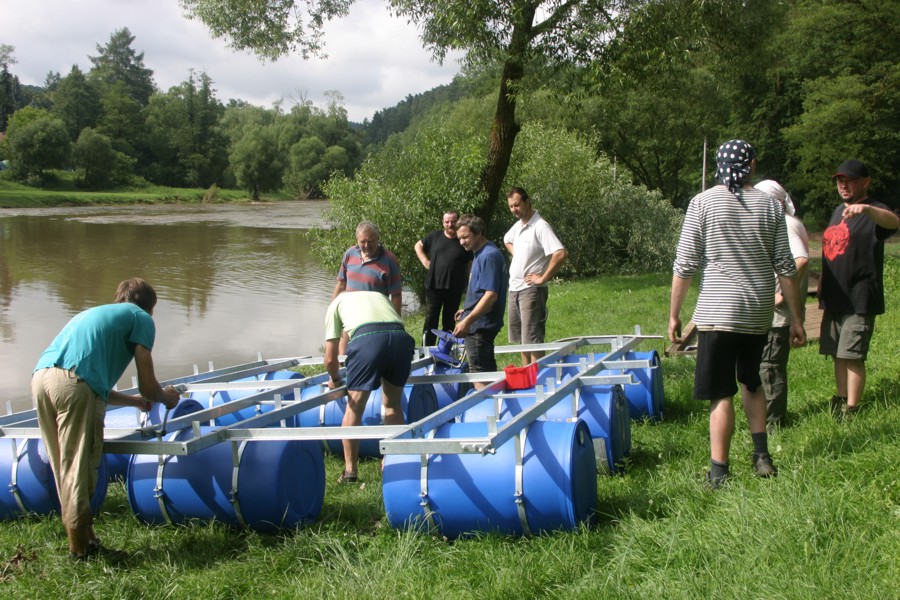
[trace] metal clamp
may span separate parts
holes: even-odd
[[[248,442],[246,440],[240,443],[235,441],[231,442],[232,452],[232,487],[229,499],[233,506],[236,517],[243,528],[248,526],[242,514],[238,495],[239,493],[239,475],[242,456]]]
[[[524,493],[524,462],[525,446],[530,425],[515,436],[514,440],[515,446],[515,489],[514,500],[524,535],[531,536],[532,534],[528,521],[526,507],[526,499]]]
[[[172,525],[173,521],[169,513],[166,503],[166,496],[163,483],[164,481],[164,473],[166,464],[172,457],[171,455],[159,454],[158,459],[156,486],[154,489],[154,496],[157,500],[160,511],[167,524]],[[173,440],[177,432],[171,436]]]
[[[431,507],[428,495],[428,474],[429,460],[432,454],[420,454],[420,506],[422,506],[425,517],[431,530],[437,530],[437,524],[434,518],[434,512]],[[429,439],[433,439],[437,429],[432,429],[425,438]]]
[[[13,462],[11,466],[11,472],[9,488],[10,493],[12,493],[19,508],[23,513],[27,512],[17,484],[17,477],[18,465],[26,450],[27,439],[23,439],[17,447],[14,439],[10,439],[14,455]]]

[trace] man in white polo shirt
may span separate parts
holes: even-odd
[[[512,256],[510,271],[508,303],[508,335],[510,344],[539,344],[544,342],[547,314],[548,284],[567,257],[567,252],[549,224],[533,208],[529,196],[523,188],[513,187],[507,195],[509,210],[518,220],[504,237],[504,245]],[[545,353],[541,351],[522,351],[522,363],[528,364],[542,357]]]

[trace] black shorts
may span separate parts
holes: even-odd
[[[736,381],[744,385],[752,392],[757,390],[761,384],[760,365],[764,348],[767,342],[767,334],[750,334],[722,331],[700,331],[698,335],[698,348],[695,372],[694,398],[701,400],[716,400],[733,397],[739,391]]]
[[[371,391],[380,387],[382,378],[394,385],[400,387],[404,386],[410,374],[415,342],[400,323],[373,323],[357,328],[347,347],[346,367],[347,371],[347,389],[357,391]]]

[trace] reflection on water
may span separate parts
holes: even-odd
[[[217,368],[256,360],[258,351],[266,358],[321,354],[324,315],[334,283],[334,269],[321,267],[311,255],[303,230],[320,225],[322,202],[288,202],[257,205],[217,205],[110,207],[16,210],[0,209],[0,414],[4,413],[10,400],[14,411],[30,408],[30,373],[40,354],[71,316],[89,307],[110,302],[119,280],[134,276],[143,277],[154,286],[160,298],[154,313],[158,337],[153,353],[158,376],[162,379],[189,374],[195,364],[204,372],[211,360]],[[130,388],[134,371],[133,365],[119,384]]]

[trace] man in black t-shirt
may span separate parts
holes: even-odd
[[[866,376],[865,362],[874,327],[875,316],[885,312],[883,280],[884,241],[900,227],[900,217],[885,205],[868,197],[869,172],[865,164],[857,160],[847,160],[839,166],[832,178],[843,201],[834,211],[829,225],[823,234],[822,249],[822,275],[817,296],[823,313],[820,338],[820,354],[833,357],[837,393],[831,398],[831,410],[838,420],[848,420],[858,408],[863,395]]]
[[[453,210],[444,212],[442,221],[443,229],[430,233],[416,243],[415,251],[419,259],[428,272],[425,287],[425,319],[423,329],[424,336],[423,345],[432,347],[436,342],[436,337],[431,330],[439,327],[445,331],[453,331],[455,325],[454,316],[459,307],[461,298],[466,289],[469,269],[473,260],[472,253],[465,250],[458,241],[456,231],[459,214]]]

